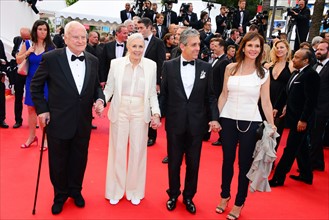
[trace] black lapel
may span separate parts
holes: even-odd
[[[173,66],[175,73],[174,71],[173,77],[175,77],[177,81],[177,84],[179,88],[182,92],[182,95],[183,93],[185,97],[187,100],[187,98],[184,87],[181,74],[181,58],[180,56],[175,59],[173,59]]]
[[[195,62],[195,78],[192,90],[190,96],[191,97],[196,89],[197,89],[198,83],[200,82],[200,78],[202,69],[200,60],[196,59]]]
[[[146,49],[144,57],[147,57],[148,52],[149,52],[151,47],[155,44],[155,38],[156,37],[152,36],[150,41]]]
[[[59,64],[70,86],[78,93],[78,90],[75,83],[70,67],[68,61],[66,51],[66,47],[62,48],[64,49],[60,49],[58,50],[62,50],[57,58]]]
[[[82,89],[81,91],[81,95],[84,92],[90,79],[91,73],[91,66],[92,68],[91,60],[89,56],[90,55],[85,52],[84,51],[85,59],[85,65],[86,67],[85,76]]]

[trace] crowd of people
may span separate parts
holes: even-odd
[[[222,146],[223,157],[220,200],[215,210],[219,214],[225,213],[231,196],[231,184],[234,171],[233,167],[237,149],[239,162],[238,188],[233,207],[228,213],[227,219],[238,219],[247,197],[249,180],[246,175],[250,169],[257,140],[256,133],[259,123],[265,120],[270,124],[273,136],[276,131],[281,135],[276,138],[276,151],[284,129],[289,128],[287,144],[269,182],[271,187],[278,187],[283,185],[295,159],[298,163],[299,175],[289,175],[295,180],[313,184],[313,170],[324,171],[325,167],[323,150],[325,133],[329,117],[329,70],[329,34],[325,33],[312,39],[310,44],[306,42],[307,32],[305,22],[309,20],[309,11],[306,0],[299,0],[300,12],[293,12],[297,22],[298,37],[293,51],[287,40],[287,35],[283,32],[268,45],[265,41],[257,25],[249,23],[249,13],[246,9],[246,0],[238,0],[238,10],[232,14],[232,22],[228,17],[229,9],[222,5],[216,20],[216,32],[212,33],[212,23],[207,12],[202,11],[199,20],[191,4],[178,14],[172,10],[172,3],[168,4],[164,13],[157,12],[157,4],[146,0],[139,14],[134,12],[128,2],[120,13],[122,23],[116,27],[114,36],[104,35],[94,31],[87,32],[84,26],[76,21],[71,21],[64,27],[59,27],[55,36],[51,41],[49,26],[44,20],[37,20],[31,29],[24,27],[20,29],[20,35],[13,40],[14,46],[12,53],[19,66],[26,58],[30,64],[27,76],[17,74],[15,85],[15,129],[22,127],[22,103],[25,85],[25,100],[28,111],[29,136],[21,148],[28,148],[34,143],[39,144],[35,133],[38,115],[41,128],[47,126],[47,146],[49,153],[50,176],[54,191],[53,215],[61,213],[66,200],[70,197],[74,199],[76,206],[85,207],[85,201],[81,193],[84,174],[87,163],[89,141],[92,127],[92,108],[100,116],[106,105],[110,105],[108,116],[110,122],[109,143],[105,196],[112,205],[117,205],[124,196],[134,205],[139,205],[145,194],[147,148],[156,144],[157,130],[161,125],[161,118],[166,117],[165,125],[167,144],[167,154],[162,162],[168,164],[169,185],[167,192],[169,197],[165,207],[170,211],[174,210],[181,193],[188,213],[196,214],[196,208],[193,199],[197,191],[198,175],[202,142],[210,139],[211,130],[219,137],[212,145]],[[5,119],[5,101],[1,95],[0,128],[8,128]],[[184,156],[186,164],[186,173],[184,185],[181,192],[181,167]],[[8,63],[2,46],[0,52],[4,64]],[[1,91],[4,95],[4,73],[1,77]],[[299,22],[303,22],[303,26],[298,26]]]

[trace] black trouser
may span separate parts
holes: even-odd
[[[238,187],[238,191],[235,200],[235,206],[242,206],[246,199],[248,190],[249,180],[246,175],[250,169],[251,165],[253,161],[253,154],[255,147],[257,139],[256,138],[256,130],[260,122],[252,122],[251,125],[249,121],[238,121],[239,129],[247,132],[240,132],[237,128],[236,120],[225,118],[221,118],[220,123],[222,127],[221,134],[223,157],[222,175],[221,196],[223,198],[227,198],[231,196],[231,184],[234,172],[234,160],[235,162],[237,144],[239,144],[238,152],[239,164]],[[250,125],[250,129],[246,129]]]
[[[0,122],[4,121],[6,117],[5,118],[6,114],[6,110],[5,95],[5,85],[4,83],[0,81]]]
[[[283,118],[276,117],[274,120],[275,125],[277,128],[277,132],[279,135],[280,136],[276,138],[277,144],[275,148],[276,152],[280,143],[280,141],[282,137],[283,132],[285,127],[285,121],[284,119],[286,118],[282,117]]]
[[[290,129],[289,134],[287,139],[287,143],[282,156],[276,168],[273,178],[280,182],[284,182],[286,175],[290,170],[294,162],[295,158],[297,158],[298,167],[299,167],[301,176],[307,179],[312,179],[313,177],[312,171],[310,163],[309,148],[307,142],[307,131],[299,132],[297,130],[297,125]]]
[[[87,162],[88,150],[89,141],[90,137],[81,137],[76,135],[71,139],[65,140],[61,139],[48,135],[47,135],[49,154],[48,152],[49,160],[49,165],[50,177],[52,184],[54,188],[55,196],[55,201],[64,197],[75,195],[81,192],[82,188],[82,184],[86,167]]]
[[[312,168],[317,168],[324,169],[325,165],[324,159],[323,144],[323,139],[325,132],[326,125],[329,119],[329,117],[328,116],[324,116],[318,115],[316,113],[313,126],[311,132],[311,153],[310,151],[311,162]]]
[[[181,194],[180,187],[180,174],[181,166],[184,154],[185,154],[186,171],[185,178],[185,182],[183,194],[183,199],[192,199],[194,196],[197,190],[198,173],[199,169],[200,157],[202,145],[202,140],[203,134],[197,135],[193,135],[187,131],[182,134],[175,134],[167,131],[167,143],[168,163],[169,185],[169,190],[167,190],[168,195],[172,198],[176,198]]]
[[[16,123],[22,123],[23,119],[22,119],[23,101],[24,88],[26,80],[26,76],[23,76],[17,73],[14,87],[15,93],[15,104],[14,108],[15,114],[15,119]]]

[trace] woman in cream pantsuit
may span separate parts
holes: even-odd
[[[110,200],[110,204],[116,205],[126,192],[126,197],[133,205],[138,205],[144,197],[146,174],[146,166],[148,130],[149,121],[154,130],[161,125],[160,120],[160,112],[156,90],[156,63],[148,59],[143,57],[144,45],[144,37],[138,33],[132,35],[128,38],[127,45],[128,52],[127,56],[113,60],[112,61],[106,86],[104,90],[105,100],[109,101],[113,94],[113,96],[108,114],[110,122],[110,127],[109,148],[107,169],[105,197]],[[128,160],[128,170],[127,167],[127,149],[129,149]]]

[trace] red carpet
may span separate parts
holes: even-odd
[[[216,141],[217,135],[213,134],[209,142],[204,142],[201,161],[198,190],[194,200],[197,207],[197,215],[192,215],[187,212],[180,196],[176,211],[171,212],[167,211],[165,204],[168,197],[165,191],[168,187],[167,172],[166,166],[160,162],[166,154],[166,141],[163,125],[158,133],[157,145],[148,148],[148,157],[146,195],[139,206],[134,206],[124,198],[117,206],[110,205],[104,197],[106,167],[108,147],[108,133],[109,123],[107,117],[100,118],[96,117],[93,123],[98,126],[98,130],[93,130],[90,145],[89,158],[82,192],[86,200],[86,207],[82,209],[76,208],[72,200],[68,200],[64,207],[63,212],[58,216],[52,216],[51,211],[53,192],[48,173],[48,152],[44,154],[36,211],[36,215],[32,215],[35,188],[40,151],[38,147],[34,146],[28,149],[21,149],[20,145],[25,142],[28,134],[27,119],[27,112],[25,108],[23,114],[24,121],[22,127],[18,129],[13,129],[14,119],[13,106],[14,98],[10,95],[7,99],[7,117],[6,122],[10,125],[9,129],[0,129],[0,146],[1,151],[0,158],[0,219],[225,219],[227,212],[222,215],[215,214],[215,207],[219,201],[222,155],[221,147],[211,146],[211,142]],[[310,186],[287,178],[285,186],[272,189],[271,193],[249,193],[245,206],[242,211],[240,219],[329,219],[328,199],[329,195],[329,181],[328,174],[329,152],[326,148],[325,153],[327,167],[325,172],[314,172],[314,183]],[[232,195],[235,196],[237,185],[236,174],[232,184]],[[284,143],[281,143],[278,154],[280,158]],[[296,164],[290,173],[296,174]],[[41,132],[39,128],[37,134],[41,141]],[[233,200],[229,204],[229,210],[233,205]],[[283,140],[287,139],[285,132]]]

